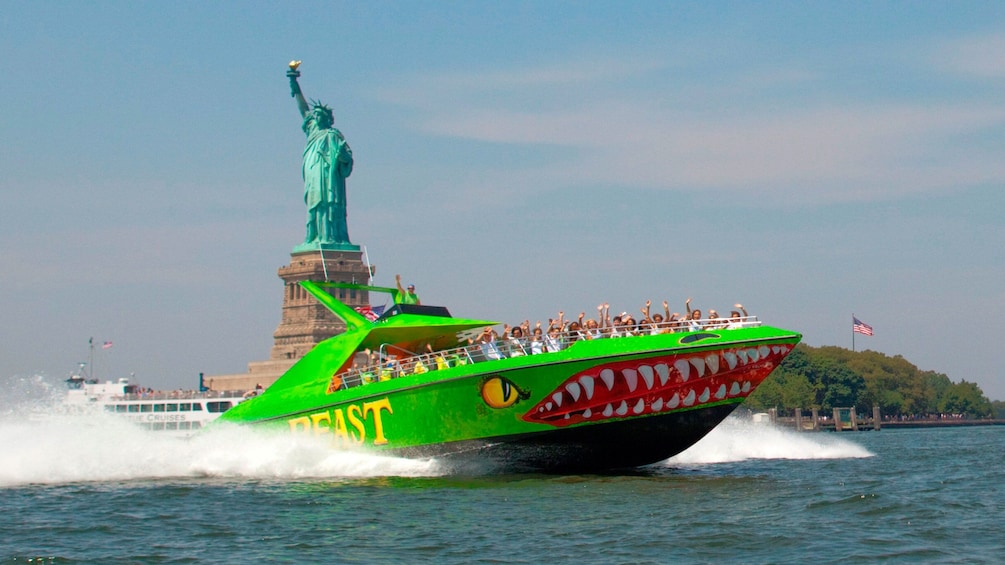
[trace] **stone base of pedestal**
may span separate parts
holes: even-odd
[[[305,280],[320,282],[340,282],[368,284],[374,268],[365,264],[359,249],[295,251],[291,255],[290,264],[280,268],[277,273],[284,282],[284,290],[281,321],[274,333],[274,343],[268,360],[249,362],[248,373],[204,376],[204,385],[213,390],[230,390],[253,389],[257,384],[267,387],[277,380],[286,370],[323,340],[345,331],[345,324],[298,284]],[[369,292],[352,289],[332,289],[333,296],[353,308],[369,305]]]

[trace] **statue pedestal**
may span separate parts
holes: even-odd
[[[360,252],[361,248],[357,245],[349,243],[321,243],[316,242],[312,243],[303,243],[293,248],[293,255],[315,252],[319,253],[323,251],[326,255],[330,252],[340,252],[344,251],[353,252]]]
[[[299,285],[299,281],[368,283],[371,272],[364,262],[358,246],[350,245],[353,249],[320,249],[302,250],[303,245],[293,249],[290,264],[278,269],[278,275],[284,282],[284,289],[281,321],[274,333],[274,343],[268,360],[250,362],[246,374],[205,376],[203,383],[212,390],[249,390],[260,384],[267,388],[298,360],[323,340],[345,331],[345,324]],[[369,292],[352,289],[331,289],[335,297],[352,307],[369,305]]]

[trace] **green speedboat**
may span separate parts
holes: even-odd
[[[754,318],[733,321],[729,327],[713,326],[687,333],[671,325],[651,334],[610,337],[580,333],[552,336],[548,343],[478,340],[482,330],[498,324],[494,321],[455,318],[443,307],[396,304],[373,322],[332,296],[326,288],[352,288],[378,291],[391,289],[339,283],[306,282],[300,284],[346,323],[348,331],[321,342],[262,394],[228,410],[219,420],[329,438],[334,448],[372,450],[404,457],[435,457],[442,462],[518,471],[583,472],[636,467],[662,461],[690,447],[728,416],[776,368],[802,337],[799,333],[762,325]]]

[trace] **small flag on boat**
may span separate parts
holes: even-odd
[[[853,316],[853,332],[860,333],[869,336],[873,336],[873,329],[871,325],[866,324]]]
[[[102,345],[102,349],[108,349],[112,347],[113,346],[113,342],[111,341],[105,341]]]
[[[376,321],[383,313],[385,307],[383,305],[374,307],[369,306],[371,305],[364,306],[360,306],[355,308],[356,311],[361,314],[365,317],[370,321]]]

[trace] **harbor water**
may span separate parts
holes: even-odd
[[[732,417],[691,449],[670,460],[637,471],[599,475],[502,475],[465,468],[463,475],[434,461],[416,461],[330,450],[323,441],[271,436],[240,428],[212,429],[185,441],[132,427],[110,415],[84,416],[9,401],[0,404],[0,559],[9,563],[179,563],[183,562],[428,563],[753,563],[857,561],[967,563],[999,563],[1005,556],[1005,466],[1005,426],[832,433],[801,433]]]

